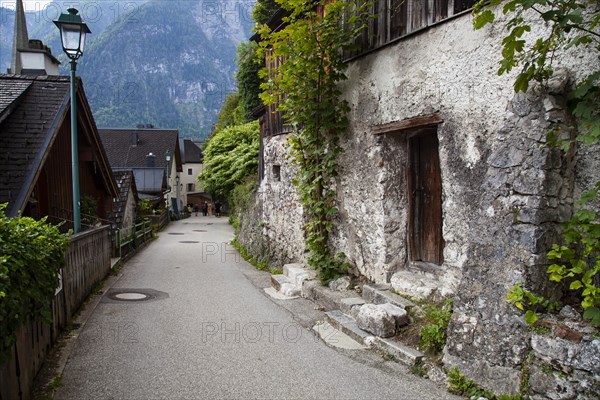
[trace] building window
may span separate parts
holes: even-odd
[[[187,172],[189,176],[190,175],[193,175],[193,171],[192,168],[188,168]]]
[[[372,13],[378,16],[371,19],[357,39],[356,44],[358,48],[346,54],[348,58],[354,57],[372,49],[380,47],[394,40],[448,18],[471,8],[475,0],[374,0]]]
[[[443,264],[443,255],[444,241],[442,235],[442,198],[441,173],[438,149],[439,145],[436,128],[428,128],[424,132],[416,134],[408,139],[408,177],[409,221],[409,256],[411,261],[418,261],[431,263],[439,265]]]
[[[187,192],[194,192],[195,190],[195,184],[193,183],[188,183],[187,186]]]
[[[273,177],[274,181],[281,181],[281,166],[279,165],[273,165]]]

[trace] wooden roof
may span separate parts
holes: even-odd
[[[111,216],[114,221],[118,226],[122,226],[128,198],[130,192],[132,192],[137,202],[138,196],[135,180],[132,171],[112,171],[119,189],[119,196],[113,208]]]
[[[202,151],[192,140],[188,139],[183,140],[184,145],[184,149],[183,151],[184,155],[183,159],[184,159],[183,163],[194,163],[201,164],[203,161],[203,155]]]
[[[168,149],[173,156],[177,167],[177,171],[183,171],[181,157],[179,147],[178,130],[149,128],[100,128],[99,132],[110,162],[111,168],[142,168],[147,167],[147,155],[152,152],[155,156],[155,167],[166,168],[166,163],[165,154]]]
[[[56,136],[61,126],[70,113],[70,77],[50,76],[28,76],[0,75],[0,102],[2,106],[0,125],[0,203],[8,202],[7,215],[14,216],[25,206]],[[78,113],[78,123],[81,133],[87,136],[101,169],[105,185],[112,196],[117,197],[118,191],[110,170],[106,156],[100,142],[94,121],[80,79],[77,83]]]

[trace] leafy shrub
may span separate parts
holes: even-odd
[[[67,234],[61,234],[58,227],[47,223],[45,218],[38,221],[28,217],[7,218],[4,212],[7,204],[2,204],[0,210],[0,365],[4,362],[9,355],[11,346],[15,343],[15,334],[21,324],[30,318],[41,318],[46,322],[51,322],[52,318],[51,307],[51,302],[58,284],[58,272],[64,264],[64,256],[69,244]]]
[[[258,179],[257,174],[251,174],[246,177],[243,182],[235,186],[229,197],[229,202],[231,207],[230,222],[237,231],[239,228],[241,214],[252,207],[253,197],[256,190]]]
[[[235,186],[243,182],[245,177],[256,172],[258,167],[259,139],[260,135],[258,121],[241,125],[237,125],[226,128],[216,133],[209,141],[204,151],[204,169],[197,180],[205,184],[206,190],[217,195],[227,198]]]
[[[139,203],[138,208],[139,214],[143,216],[148,215],[153,215],[154,211],[152,204],[148,199],[141,199]]]
[[[87,195],[83,195],[80,200],[81,206],[80,205],[81,219],[81,223],[88,226],[92,226],[98,222],[97,213],[97,199],[91,196]]]
[[[452,299],[446,299],[442,305],[429,305],[425,307],[425,320],[429,323],[421,329],[420,334],[421,341],[420,344],[423,349],[431,353],[440,353],[445,346],[447,337],[446,332],[453,310],[453,303]]]

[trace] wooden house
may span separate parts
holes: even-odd
[[[71,162],[70,82],[68,77],[0,75],[0,203],[8,203],[6,212],[8,216],[22,215],[37,218],[48,216],[51,222],[66,221],[65,227],[72,227],[73,214]],[[108,220],[113,207],[113,199],[117,198],[119,193],[95,124],[81,81],[77,80],[76,85],[78,120],[78,144],[80,187],[80,196],[87,206],[86,212],[92,214],[93,219]]]
[[[183,185],[180,181],[180,174],[183,170],[181,153],[179,145],[179,134],[177,130],[163,129],[158,129],[151,126],[141,126],[137,128],[100,128],[99,132],[108,155],[111,168],[115,171],[133,171],[135,181],[140,199],[146,199],[156,204],[166,204],[176,215],[183,207]],[[170,155],[170,161],[167,161],[167,155]]]

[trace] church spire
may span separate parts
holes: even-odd
[[[29,49],[29,41],[26,22],[26,18],[22,0],[16,0],[16,6],[14,30],[11,67],[11,72],[14,74],[20,74],[22,69],[21,59],[19,49]]]

